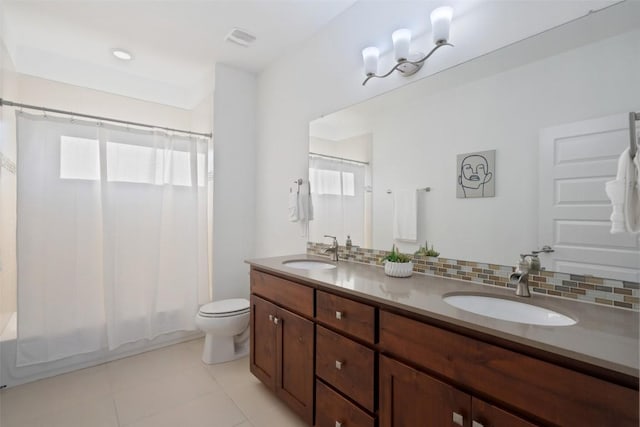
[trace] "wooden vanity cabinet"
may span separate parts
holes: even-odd
[[[304,420],[310,425],[313,425],[314,391],[314,335],[315,327],[313,321],[293,312],[278,304],[286,304],[291,301],[290,305],[300,312],[313,313],[313,289],[282,279],[252,270],[251,277],[252,288],[251,303],[251,332],[250,371],[259,379]],[[263,293],[274,300],[268,301],[261,296]],[[292,293],[303,297],[290,299]],[[305,301],[304,295],[312,297]],[[280,299],[278,295],[287,295]]]
[[[310,425],[318,427],[457,427],[612,426],[621,427],[638,427],[638,389],[590,375],[574,365],[562,365],[488,341],[483,337],[431,324],[428,320],[397,309],[329,292],[252,269],[251,274],[251,372],[269,387]]]
[[[377,365],[377,355],[374,346],[376,334],[376,309],[372,306],[351,300],[340,296],[317,290],[316,295],[316,366],[316,427],[373,427],[376,421],[377,399],[376,391]]]
[[[433,373],[443,380],[457,385],[475,397],[484,396],[506,408],[510,408],[528,418],[538,420],[543,425],[566,426],[621,426],[638,427],[638,391],[520,353],[396,314],[380,310],[380,351],[395,359],[405,361],[421,371]],[[492,416],[495,411],[487,406],[479,405],[476,412],[485,422],[478,419],[473,427],[492,425],[510,425],[496,421],[510,415],[504,411]],[[385,407],[388,392],[386,398],[381,393],[381,408]],[[387,382],[381,381],[381,388],[390,387],[387,373]],[[402,412],[399,408],[390,407],[391,413]],[[395,425],[382,423],[381,427]]]
[[[410,427],[419,426],[430,427],[451,426],[474,427],[535,427],[535,425],[524,420],[515,415],[493,406],[413,368],[385,356],[380,357],[380,427]]]

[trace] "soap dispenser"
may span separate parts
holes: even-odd
[[[345,244],[347,251],[350,251],[352,247],[352,241],[350,237],[350,235],[348,235],[346,240],[346,244]]]

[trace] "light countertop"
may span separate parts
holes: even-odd
[[[407,278],[394,278],[385,275],[382,267],[356,263],[339,261],[336,269],[320,270],[304,270],[288,267],[282,262],[292,260],[319,260],[330,262],[325,258],[305,254],[247,260],[248,264],[260,270],[300,280],[319,289],[335,290],[368,300],[382,307],[397,308],[427,318],[439,320],[453,325],[582,362],[619,373],[638,378],[639,354],[639,328],[640,316],[638,312],[534,294],[529,298],[516,297],[514,290],[484,285],[453,279],[417,274]],[[499,320],[457,309],[443,301],[442,296],[456,293],[480,294],[503,297],[548,308],[566,315],[577,321],[574,326],[539,326]]]

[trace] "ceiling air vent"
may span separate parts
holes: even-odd
[[[256,40],[256,36],[255,36],[244,30],[238,28],[234,28],[225,36],[225,40],[236,44],[244,47],[248,47],[251,44]]]

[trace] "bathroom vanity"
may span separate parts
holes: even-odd
[[[578,321],[572,326],[537,326],[494,319],[454,308],[443,301],[443,295],[467,293],[514,299],[513,291],[477,285],[450,279],[420,275],[405,279],[386,277],[380,267],[345,262],[332,269],[294,269],[282,263],[289,260],[312,258],[303,255],[251,260],[251,372],[309,424],[321,427],[462,426],[472,427],[557,425],[562,426],[638,426],[638,313],[535,295],[526,302],[560,312]]]

